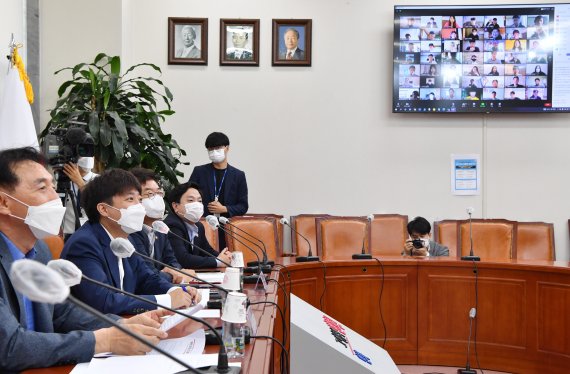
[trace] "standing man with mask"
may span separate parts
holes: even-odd
[[[0,373],[17,372],[32,368],[87,362],[97,353],[108,352],[123,355],[142,354],[150,349],[121,332],[68,302],[52,305],[32,301],[16,291],[9,276],[12,264],[19,259],[26,258],[46,264],[51,258],[48,247],[40,239],[59,233],[65,209],[53,186],[53,178],[45,167],[45,159],[33,148],[18,148],[0,151],[0,321]],[[159,330],[158,318],[165,313],[154,311],[119,321],[126,327],[155,344],[167,334]],[[119,320],[118,316],[108,316],[115,320]]]
[[[415,256],[449,256],[449,250],[447,247],[435,242],[436,241],[431,240],[431,225],[424,217],[417,217],[408,223],[407,230],[409,234],[409,238],[405,243],[402,255]]]
[[[61,257],[75,263],[86,276],[129,292],[138,294],[151,301],[173,308],[184,308],[199,300],[200,296],[194,288],[189,287],[184,289],[176,287],[153,271],[141,257],[135,255],[127,258],[118,258],[111,249],[111,241],[116,238],[126,239],[128,235],[141,230],[146,212],[144,206],[139,202],[141,188],[136,178],[129,171],[114,169],[105,172],[86,186],[82,193],[82,203],[89,219],[65,244]],[[72,293],[84,302],[105,313],[124,314],[136,314],[155,308],[149,304],[87,282],[83,282],[72,288]],[[125,243],[132,246],[128,239]]]
[[[212,132],[206,139],[205,144],[211,163],[195,167],[190,177],[190,181],[195,182],[203,191],[203,201],[205,208],[205,215],[213,214],[230,218],[234,216],[238,216],[245,215],[248,210],[248,191],[246,179],[244,172],[228,164],[227,155],[229,151],[229,138],[224,134],[220,132]],[[225,238],[222,231],[218,229],[219,233],[219,238],[220,248],[225,248]]]
[[[216,259],[229,263],[231,260],[231,252],[225,249],[219,253],[211,247],[205,235],[205,230],[203,224],[199,221],[204,211],[204,207],[199,187],[196,183],[188,182],[175,187],[168,195],[168,200],[171,212],[164,221],[168,226],[174,235],[169,235],[171,245],[178,260],[184,267],[191,268],[213,268],[226,266]],[[211,256],[207,255],[189,243],[192,243],[213,255]],[[179,239],[184,237],[185,241]]]
[[[71,196],[67,196],[65,205],[66,207],[66,212],[64,217],[63,226],[64,239],[66,240],[82,225],[87,221],[87,217],[80,204],[80,199],[81,191],[85,185],[99,175],[92,172],[94,165],[94,157],[80,157],[77,162],[77,164],[69,163],[63,166],[63,171],[65,174],[71,181],[71,192],[75,201],[76,206],[74,210]]]
[[[164,190],[158,185],[159,178],[152,170],[141,168],[135,168],[130,170],[137,179],[141,185],[142,193],[142,205],[144,206],[146,213],[142,230],[129,235],[129,239],[133,244],[136,250],[145,255],[178,269],[182,269],[182,267],[176,258],[167,235],[153,231],[152,226],[153,222],[164,219],[165,211]],[[155,263],[148,262],[148,265],[155,269],[159,274],[169,282],[176,283],[187,283],[192,280],[179,272]],[[194,271],[190,269],[184,269],[182,271],[195,275]]]

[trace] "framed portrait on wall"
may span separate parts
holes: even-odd
[[[208,59],[208,18],[192,18],[170,17],[168,19],[168,64],[184,64],[207,65]]]
[[[272,35],[273,39],[272,48],[272,66],[311,66],[312,20],[308,19],[273,19]]]
[[[259,19],[220,19],[220,65],[232,65],[259,66],[259,33],[260,23]]]

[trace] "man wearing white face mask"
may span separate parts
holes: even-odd
[[[111,327],[97,318],[68,302],[52,305],[31,301],[16,291],[9,276],[12,264],[19,259],[26,258],[45,264],[51,259],[49,248],[39,239],[58,233],[65,211],[60,199],[54,188],[52,175],[47,171],[43,157],[34,148],[21,148],[0,151],[0,373],[17,372],[36,367],[44,367],[90,361],[94,354],[110,351],[120,355],[141,354],[150,350],[117,329]],[[119,322],[132,331],[156,343],[167,335],[158,329],[158,320],[165,312],[154,311]],[[108,315],[114,320],[119,320],[118,316]]]
[[[177,235],[168,235],[169,239],[175,254],[181,265],[187,268],[214,268],[224,264],[216,259],[219,259],[227,263],[231,262],[231,253],[226,248],[219,253],[212,248],[205,235],[205,230],[203,224],[199,222],[204,210],[201,194],[198,185],[192,182],[188,182],[175,187],[168,195],[168,200],[171,212],[164,221],[169,227],[171,232]],[[188,243],[192,243],[210,253],[213,256],[208,256]],[[186,242],[180,239],[180,237],[185,238]]]
[[[132,293],[136,293],[159,304],[176,308],[186,307],[199,300],[199,295],[194,288],[188,287],[185,291],[169,282],[153,271],[151,267],[138,255],[123,259],[116,257],[109,246],[113,238],[127,238],[128,235],[141,230],[146,213],[144,206],[140,202],[140,185],[135,177],[130,172],[119,169],[115,169],[106,172],[88,184],[82,192],[82,204],[89,219],[65,244],[61,257],[75,263],[86,276]],[[83,282],[72,288],[72,293],[86,303],[103,312],[118,314],[135,314],[154,308],[149,304],[128,297],[87,282]]]
[[[87,183],[99,175],[91,171],[93,170],[94,164],[94,157],[82,157],[78,159],[77,164],[69,163],[63,166],[63,171],[65,174],[71,181],[71,193],[73,193],[77,210],[74,210],[71,198],[71,196],[68,196],[65,204],[66,208],[66,213],[64,217],[63,227],[63,231],[65,239],[75,232],[78,227],[87,221],[87,218],[85,213],[80,206],[80,192]],[[76,211],[80,213],[78,217]]]
[[[157,220],[163,220],[165,213],[165,209],[164,192],[157,182],[159,178],[152,170],[141,168],[135,168],[130,170],[137,179],[141,185],[142,193],[142,203],[146,211],[144,222],[143,230],[129,235],[129,239],[133,244],[137,251],[152,258],[188,273],[195,275],[195,272],[191,269],[182,269],[182,267],[176,258],[167,235],[153,231],[152,227],[152,223]],[[170,282],[177,283],[187,283],[191,281],[188,277],[172,269],[153,263],[148,262],[148,265],[155,269],[163,277]]]
[[[407,228],[409,234],[409,238],[405,243],[404,249],[402,255],[427,257],[430,256],[449,256],[449,250],[447,247],[435,242],[436,241],[431,240],[431,225],[424,217],[417,217],[408,223]]]
[[[248,189],[245,174],[244,172],[228,164],[227,155],[229,151],[229,138],[224,134],[220,132],[213,132],[206,139],[205,144],[211,163],[195,167],[190,177],[189,181],[197,183],[202,188],[203,196],[203,201],[205,208],[205,215],[214,214],[218,216],[231,217],[245,215],[248,210]],[[220,229],[219,238],[220,248],[225,248],[225,237]]]

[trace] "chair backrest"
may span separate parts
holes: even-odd
[[[203,225],[205,229],[205,234],[206,238],[213,249],[218,250],[219,250],[219,246],[218,231],[211,228],[209,224],[207,224],[205,218],[201,218],[200,221]]]
[[[458,246],[457,242],[458,238],[458,231],[457,233],[458,221],[456,220],[443,220],[434,222],[434,226],[433,230],[434,234],[434,241],[439,243],[448,247],[449,251],[449,257],[457,257],[457,250]]]
[[[370,246],[371,254],[380,256],[385,255],[391,256],[394,255],[400,255],[403,249],[405,241],[408,236],[407,231],[408,217],[404,215],[394,214],[375,214],[374,219],[371,223],[371,237]]]
[[[361,251],[364,240],[365,251],[369,254],[370,232],[369,223],[366,217],[346,217],[331,216],[327,217],[321,217],[316,219],[317,236],[317,248],[323,260],[346,259],[350,259],[353,254],[362,252]]]
[[[517,227],[517,259],[534,260],[555,260],[554,227],[552,223],[536,222],[518,222]]]
[[[53,235],[55,236],[50,236],[43,239],[50,251],[53,259],[59,259],[64,246],[64,241],[62,237],[61,236]]]
[[[300,235],[304,236],[309,241],[312,251],[313,256],[320,256],[317,246],[317,241],[316,219],[320,217],[327,217],[327,214],[302,214],[295,216],[291,216],[290,223],[294,230],[300,233],[298,236],[292,229],[291,234],[292,253],[298,256],[307,256],[309,247],[309,245]]]
[[[277,253],[283,253],[283,246],[284,228],[280,221],[283,217],[283,215],[275,214],[253,213],[247,213],[244,217],[271,217],[276,218],[277,229],[278,239],[278,249]]]
[[[516,258],[517,230],[517,222],[500,219],[472,219],[472,231],[474,255],[478,256],[482,259],[507,259]],[[458,251],[460,256],[467,256],[470,252],[470,225],[468,220],[459,221],[458,244],[459,244]]]
[[[262,253],[256,245],[260,245],[263,249],[263,245],[240,230],[239,229],[243,230],[264,243],[267,251],[268,260],[274,260],[281,255],[280,248],[278,243],[279,237],[277,224],[278,220],[276,217],[264,216],[236,216],[231,218],[232,225],[227,225],[226,228],[235,236],[240,240],[237,240],[226,233],[226,243],[230,251],[239,251],[243,252],[244,262],[257,261],[257,258],[248,247],[252,248],[262,259]],[[247,240],[239,236],[250,239],[254,244]]]

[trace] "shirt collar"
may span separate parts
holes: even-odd
[[[35,248],[33,248],[25,254],[16,247],[16,246],[4,233],[0,232],[0,235],[4,240],[10,253],[11,254],[14,261],[26,258],[31,259],[35,258],[37,252]]]

